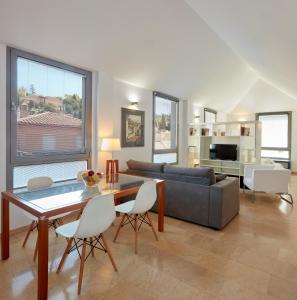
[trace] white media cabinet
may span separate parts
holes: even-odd
[[[257,163],[260,162],[261,150],[261,122],[257,121],[245,121],[241,122],[229,122],[207,123],[196,124],[194,123],[189,124],[189,140],[189,165],[191,166],[212,167],[216,173],[237,176],[242,176],[245,164]],[[211,144],[237,144],[238,148],[237,161],[217,160],[209,159],[209,149]]]

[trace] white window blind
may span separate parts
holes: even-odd
[[[178,99],[158,93],[154,92],[154,122],[153,161],[158,162],[177,163],[178,136]]]
[[[47,176],[51,177],[54,182],[67,180],[76,179],[78,171],[79,172],[87,169],[87,161],[74,161],[76,162],[71,162],[57,163],[36,165],[22,166],[14,167],[13,172],[13,188],[18,188],[26,186],[29,179],[34,177]]]
[[[279,113],[268,113],[258,114],[258,120],[261,121],[261,156],[264,157],[280,159],[290,159],[290,144],[291,134],[290,130],[291,122],[291,116],[289,112],[281,112]]]
[[[288,114],[280,114],[278,115],[265,115],[259,116],[259,121],[263,122],[262,123],[262,147],[283,148],[289,147],[288,146]]]
[[[51,153],[74,152],[84,152],[84,141],[83,118],[84,114],[83,95],[84,76],[79,74],[20,57],[17,57],[17,86],[18,104],[17,111],[17,156],[33,156]]]

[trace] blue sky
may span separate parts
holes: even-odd
[[[66,94],[76,94],[82,97],[82,75],[60,69],[42,64],[29,60],[19,57],[17,63],[18,84],[18,88],[22,86],[25,87],[29,92],[30,88],[30,85],[33,84],[36,92],[36,94],[46,96],[58,96],[62,97]]]

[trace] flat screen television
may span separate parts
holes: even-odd
[[[239,147],[235,144],[211,144],[210,147],[210,159],[219,160],[229,160],[236,161],[237,159],[237,147]]]

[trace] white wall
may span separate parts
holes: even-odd
[[[256,113],[264,112],[285,111],[292,111],[292,130],[291,149],[291,153],[292,171],[297,172],[297,101],[276,87],[270,84],[263,80],[260,79],[254,83],[254,84],[246,94],[241,100],[227,116],[227,121],[238,120],[254,120]]]
[[[134,95],[139,101],[138,110],[141,110],[145,112],[145,143],[144,147],[136,147],[122,148],[122,152],[115,152],[112,157],[119,160],[120,170],[126,170],[126,161],[130,159],[152,162],[152,141],[153,91],[133,86],[124,82],[114,79],[106,73],[101,72],[99,78],[99,145],[102,138],[107,137],[121,137],[121,108],[130,108],[129,96]],[[179,142],[180,146],[179,153],[179,164],[183,164],[186,160],[186,147],[187,143],[184,132],[187,127],[186,101],[180,101],[179,122],[180,126],[179,131]],[[99,165],[101,170],[105,171],[105,161],[112,156],[107,153],[99,152]]]
[[[6,190],[6,46],[0,43],[0,104],[2,109],[0,111],[0,134],[1,138],[0,149],[0,190],[2,191]],[[21,211],[21,210],[13,205],[10,205],[10,225],[12,229],[28,224],[28,220]],[[0,219],[1,221],[1,214]]]
[[[152,125],[153,103],[153,92],[147,89],[139,88],[115,79],[103,72],[93,71],[93,93],[92,116],[93,120],[92,161],[92,167],[101,169],[104,173],[106,159],[112,158],[109,153],[104,153],[99,151],[101,137],[120,137],[121,131],[121,107],[129,108],[129,96],[133,94],[139,99],[139,105],[138,109],[145,111],[145,147],[123,148],[121,152],[114,153],[114,157],[120,160],[120,170],[126,170],[126,160],[133,159],[147,161],[152,161]],[[0,191],[6,190],[6,94],[6,45],[0,43],[0,102],[3,108],[0,112],[0,134],[2,142],[0,145]],[[185,131],[187,127],[187,116],[186,101],[180,101],[180,126],[179,137],[180,145],[179,158],[180,164],[184,164],[187,143]],[[11,205],[11,229],[26,225],[30,222],[18,208]],[[44,54],[45,58],[48,55]]]

